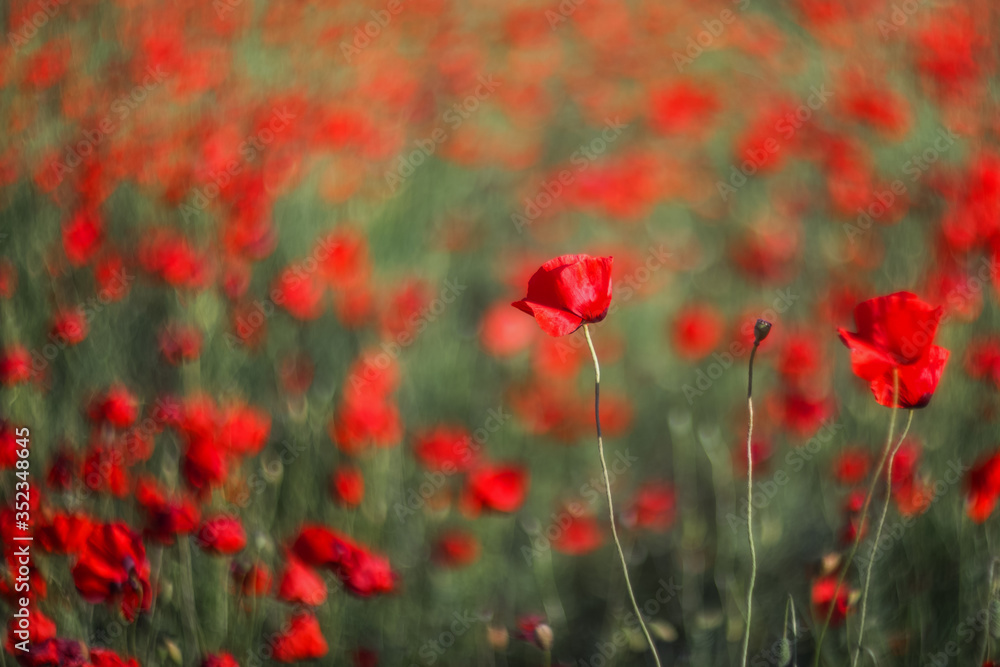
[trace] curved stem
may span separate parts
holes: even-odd
[[[605,458],[600,422],[599,404],[600,388],[600,369],[598,359],[589,330],[588,325],[584,325],[584,331],[593,359],[595,370],[595,416],[598,444],[609,508],[609,514],[612,532],[622,566],[626,587],[638,621],[652,652],[657,667],[661,667],[661,663],[654,643],[643,618],[635,597],[628,571],[627,564],[617,531],[610,484],[610,479]]]
[[[903,434],[892,450],[888,460],[886,496],[874,538],[871,555],[868,560],[861,602],[859,633],[854,658],[852,662],[852,667],[857,664],[861,651],[867,608],[867,602],[871,579],[872,570],[879,542],[892,495],[892,468],[895,456],[909,430],[914,413],[910,409],[906,426]]]
[[[893,407],[891,416],[889,434],[880,459],[872,477],[860,515],[860,521],[853,544],[843,566],[832,596],[832,600],[819,636],[815,650],[814,667],[820,665],[822,645],[836,606],[835,602],[854,557],[859,547],[864,531],[864,526],[878,480],[888,458],[892,445],[897,410]],[[898,401],[898,373],[894,371],[894,406]]]
[[[747,398],[749,419],[747,442],[747,529],[751,560],[751,569],[746,598],[747,617],[744,635],[741,665],[746,666],[748,655],[752,615],[752,599],[756,576],[757,566],[755,545],[752,528],[753,505],[752,498],[752,472],[753,468],[752,449],[753,415],[752,390],[752,375],[753,363],[758,345],[756,341],[750,355],[748,377],[748,394]]]

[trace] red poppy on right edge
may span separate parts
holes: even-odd
[[[852,369],[857,376],[868,382],[877,402],[882,406],[912,409],[924,408],[935,392],[950,352],[932,343],[944,310],[940,307],[934,308],[910,292],[899,292],[875,298],[860,303],[855,307],[854,316],[858,330],[855,334],[839,327],[838,335],[851,352]],[[894,404],[894,371],[898,371],[899,387],[898,403]]]

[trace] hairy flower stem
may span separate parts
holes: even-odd
[[[891,414],[889,433],[881,457],[872,477],[860,515],[860,520],[854,541],[843,566],[832,596],[830,605],[816,645],[814,661],[814,667],[818,667],[820,663],[822,645],[836,606],[837,597],[858,549],[863,535],[865,522],[881,472],[885,465],[891,450],[896,422],[897,410],[893,407]],[[893,405],[898,404],[898,372],[894,371],[894,398]],[[904,438],[899,438],[901,443]]]
[[[747,662],[748,656],[752,614],[752,601],[757,569],[756,554],[752,528],[753,505],[752,498],[752,471],[753,467],[752,450],[753,415],[752,391],[753,371],[753,363],[761,338],[757,335],[750,356],[748,370],[748,387],[747,398],[749,419],[747,441],[747,529],[751,560],[751,569],[746,598],[747,619],[745,627],[743,645],[741,654],[742,660],[741,664],[745,667]]]
[[[636,600],[629,576],[627,564],[617,531],[608,468],[605,457],[600,422],[600,369],[598,359],[589,330],[588,325],[584,325],[584,331],[593,359],[595,370],[595,416],[598,444],[609,508],[609,514],[612,532],[622,566],[626,587],[634,610],[639,623],[652,652],[657,667],[661,667],[661,663],[652,638],[648,630]]]
[[[873,565],[875,558],[875,551],[878,547],[879,542],[892,495],[892,469],[895,456],[909,430],[913,416],[913,411],[909,410],[907,424],[901,437],[893,448],[888,460],[886,487],[886,495],[873,543],[872,550],[872,555],[868,560],[865,581],[861,601],[859,632],[854,657],[852,661],[852,667],[857,665],[862,645],[867,608],[867,603]],[[894,409],[894,414],[898,411]]]

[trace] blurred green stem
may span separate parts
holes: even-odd
[[[584,330],[595,368],[595,418],[600,457],[609,507],[609,514],[612,532],[622,566],[627,590],[639,623],[652,652],[657,667],[661,667],[661,663],[652,638],[648,630],[636,600],[629,576],[627,564],[617,531],[608,468],[605,457],[600,422],[600,369],[597,355],[593,344],[588,325],[584,324]]]
[[[823,642],[831,621],[834,609],[837,607],[836,600],[861,541],[863,534],[865,521],[881,472],[884,467],[892,445],[897,414],[897,409],[892,407],[889,432],[881,457],[872,477],[860,515],[860,520],[852,546],[843,566],[832,596],[830,605],[816,645],[814,663],[814,667],[818,667],[821,660]],[[894,396],[893,405],[897,405],[899,392],[898,379],[898,371],[894,371]]]
[[[909,410],[907,423],[902,435],[892,450],[888,460],[886,496],[874,538],[871,555],[868,560],[865,581],[861,601],[860,621],[857,647],[852,662],[852,667],[856,666],[860,655],[867,609],[867,603],[872,571],[876,552],[892,495],[892,468],[895,456],[909,430],[913,416],[913,410]],[[896,393],[898,397],[898,375],[895,379],[897,384]],[[893,412],[894,416],[898,410],[894,408]]]

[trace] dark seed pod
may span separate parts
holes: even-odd
[[[760,343],[767,337],[772,327],[771,323],[762,319],[758,319],[755,325],[754,331],[755,339],[755,343]]]

